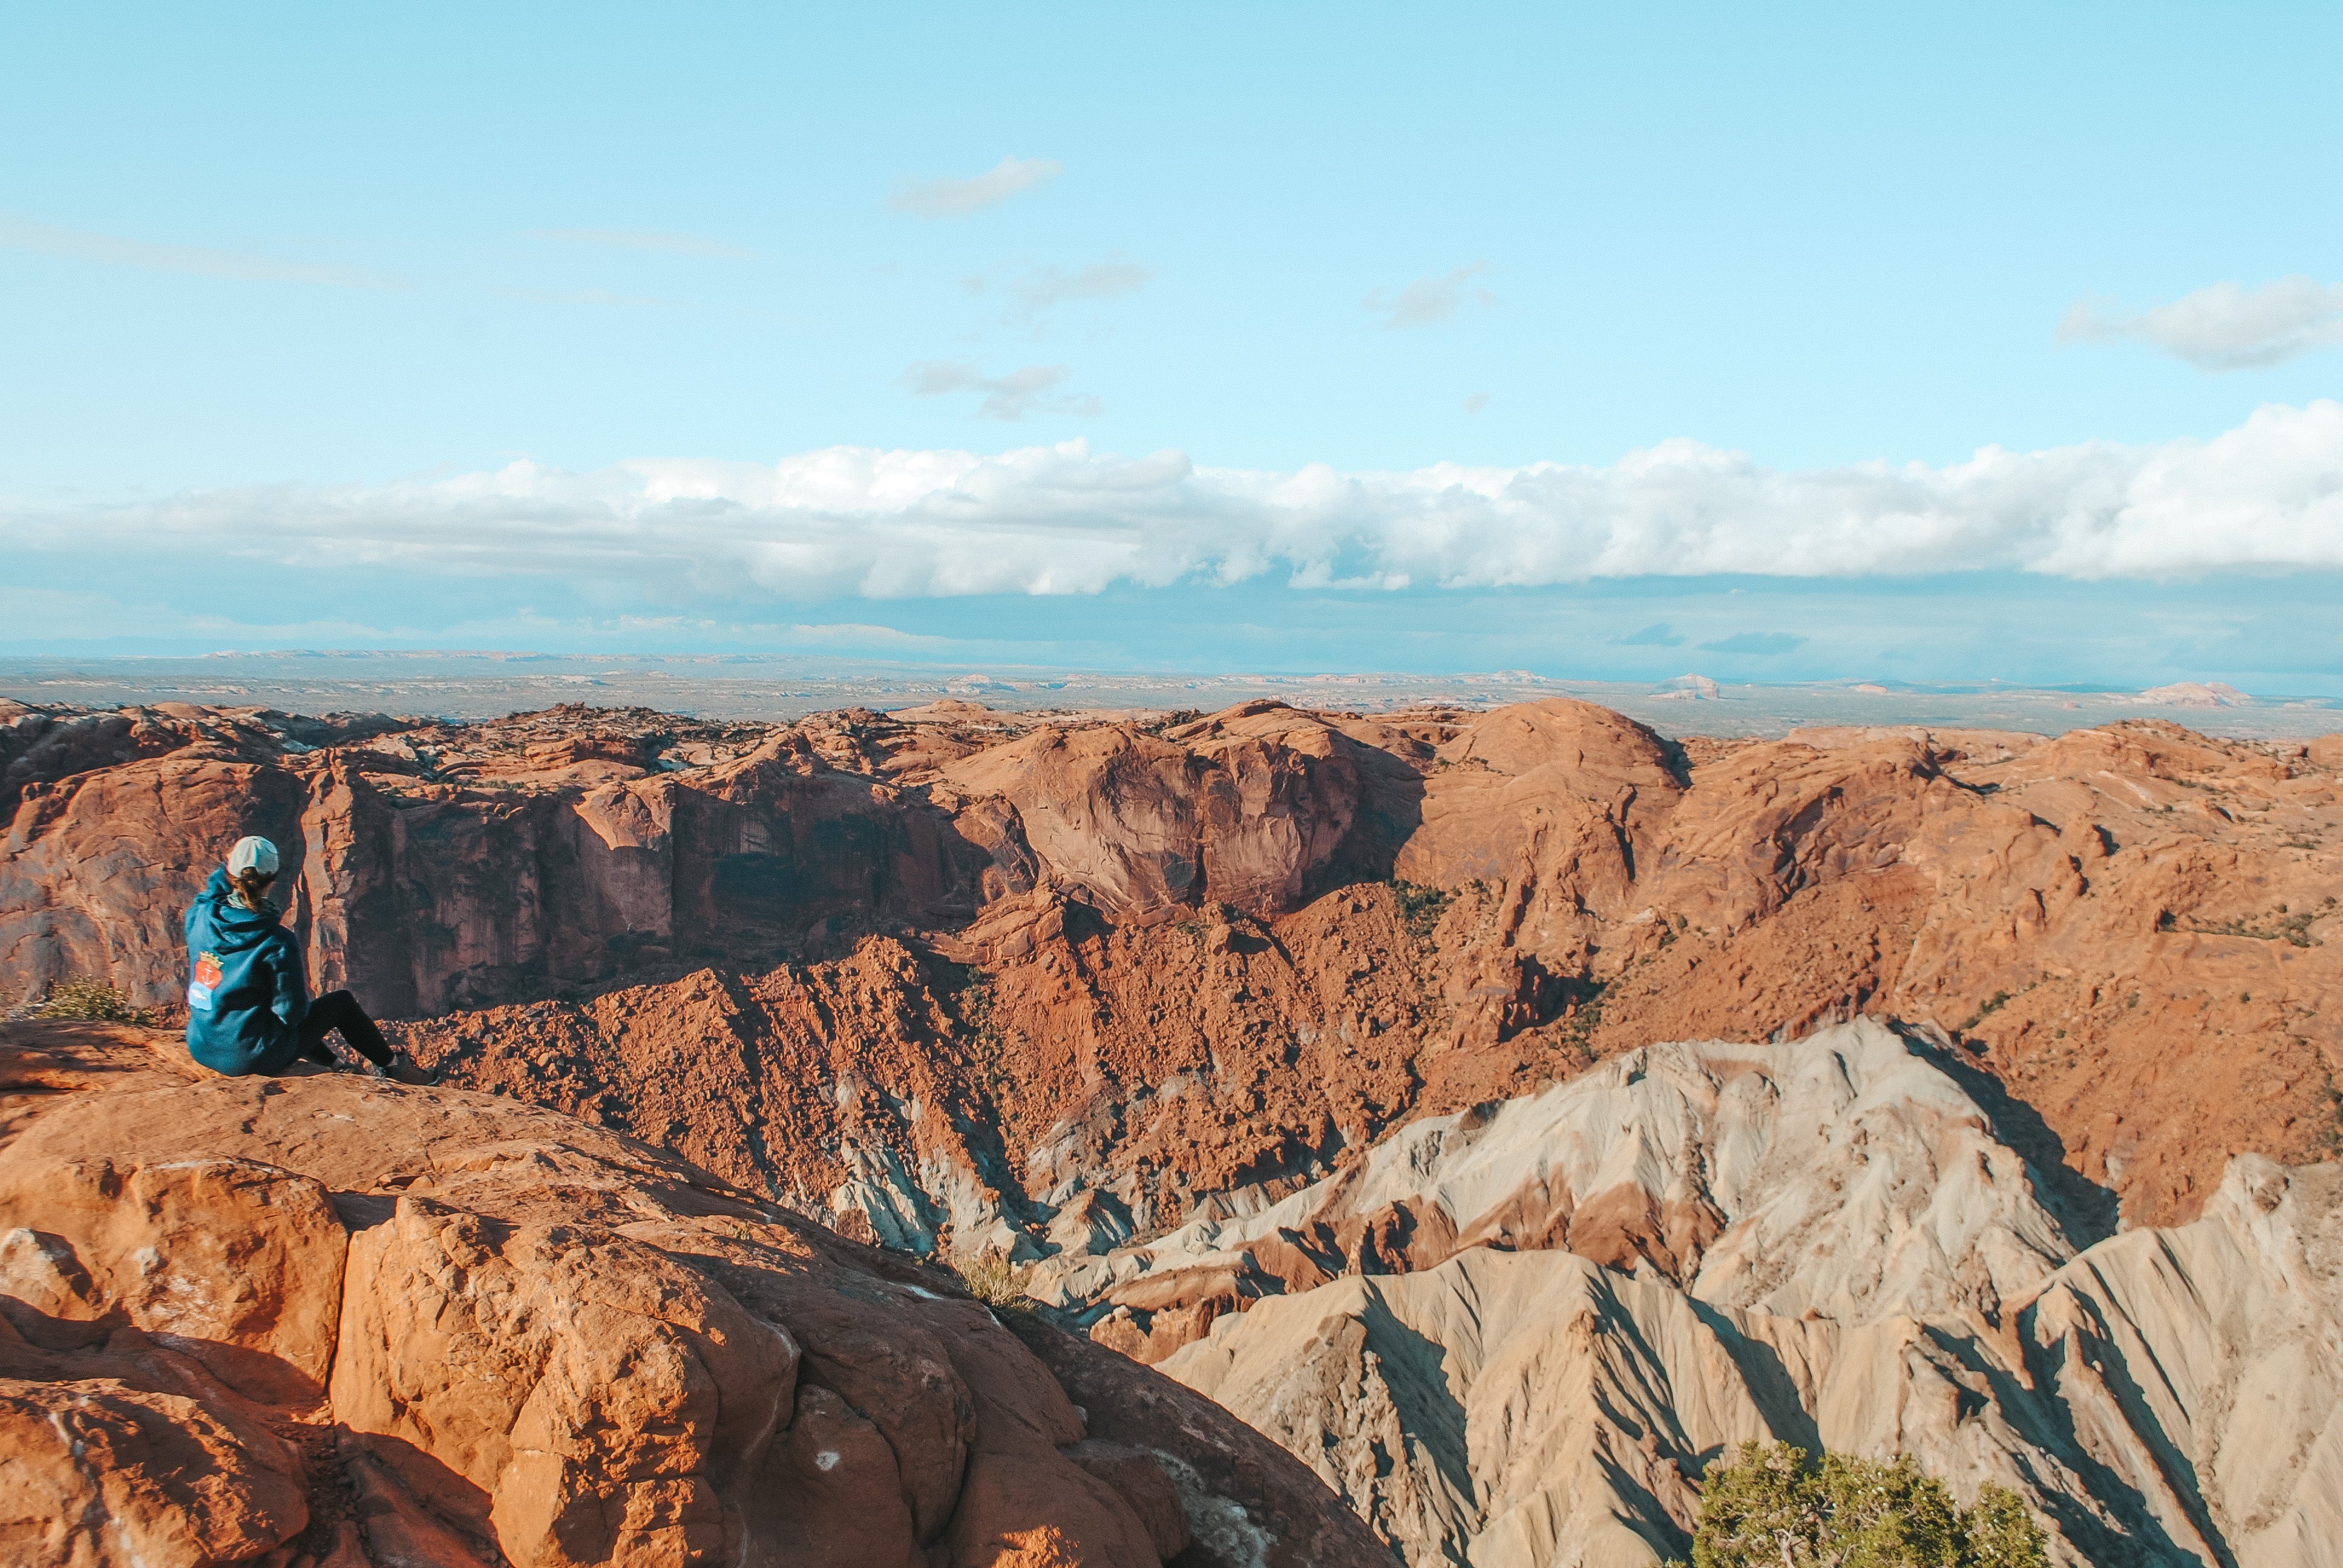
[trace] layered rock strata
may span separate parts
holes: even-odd
[[[2004,1142],[1953,1073],[1981,1080],[1938,1043],[1865,1020],[1826,1029],[1795,1045],[1662,1044],[1623,1055],[1544,1093],[1409,1124],[1339,1173],[1276,1201],[1256,1188],[1215,1198],[1209,1212],[1153,1242],[1056,1253],[1027,1276],[1031,1292],[1139,1360],[1159,1361],[1192,1342],[1219,1317],[1344,1278],[1424,1271],[1478,1247],[1510,1252],[1564,1251],[1628,1275],[1664,1282],[1700,1302],[1787,1316],[1863,1322],[1891,1315],[1950,1317],[1997,1331],[2010,1301],[2027,1298],[2089,1238],[2095,1195],[2069,1179],[2061,1190]]]
[[[2045,1176],[1996,1138],[1992,1120],[1919,1051],[1873,1026],[1852,1025],[1792,1046],[1652,1048],[1535,1100],[1409,1128],[1342,1181],[1101,1265],[1132,1271],[1119,1290],[1287,1270],[1161,1366],[1288,1445],[1419,1565],[1654,1564],[1687,1550],[1705,1465],[1747,1440],[1880,1456],[1909,1452],[1966,1498],[1988,1481],[2018,1490],[2075,1562],[2311,1568],[2335,1563],[2343,1524],[2343,1165],[2288,1167],[2241,1156],[2196,1222],[2118,1235],[2077,1252]],[[1422,1247],[1365,1253],[1326,1280],[1327,1238],[1382,1236]]]
[[[220,1081],[176,1067],[157,1039],[87,1025],[8,1026],[0,1055],[0,1555],[12,1563],[362,1568],[567,1568],[623,1563],[955,1565],[1363,1564],[1389,1560],[1326,1489],[1274,1447],[1179,1386],[1028,1319],[1010,1328],[941,1273],[792,1221],[666,1154],[543,1110],[462,1091],[404,1090],[341,1074]]]

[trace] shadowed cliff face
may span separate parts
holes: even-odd
[[[389,1016],[426,1015],[718,960],[735,968],[843,950],[868,932],[950,930],[1043,880],[1115,923],[1170,920],[1216,900],[1273,916],[1358,870],[1344,859],[1363,797],[1355,742],[1272,704],[1248,734],[1208,725],[1191,748],[1124,725],[1047,726],[1016,739],[988,724],[905,725],[855,712],[786,728],[699,726],[655,715],[558,710],[490,726],[405,728],[351,745],[311,746],[317,724],[260,712],[19,717],[5,728],[15,819],[0,879],[0,971],[20,995],[67,973],[102,973],[141,1004],[166,1003],[181,987],[175,917],[233,837],[261,832],[287,857],[280,894],[321,989],[348,984]],[[1400,834],[1380,819],[1385,859]]]
[[[166,1002],[182,984],[170,939],[175,915],[219,856],[218,845],[247,831],[270,837],[287,858],[280,895],[320,990],[348,985],[389,1016],[437,1013],[611,978],[643,967],[672,972],[683,958],[766,963],[880,921],[964,920],[980,901],[988,870],[1002,889],[1022,886],[1014,839],[977,822],[974,840],[944,811],[871,777],[826,765],[816,744],[852,731],[739,731],[684,724],[669,730],[598,729],[586,714],[558,714],[498,727],[407,729],[362,745],[307,749],[275,715],[205,716],[177,749],[23,787],[0,882],[0,950],[15,987],[69,972],[103,972],[140,1002]]]
[[[178,994],[177,913],[226,841],[260,830],[287,853],[287,899],[320,990],[346,983],[464,1081],[553,1102],[685,1151],[739,1183],[900,1245],[1046,1254],[1080,1236],[1157,1231],[1239,1188],[1277,1195],[1331,1172],[1401,1121],[1523,1092],[1655,1040],[1785,1040],[1861,1013],[1937,1024],[2032,1160],[2117,1194],[2134,1223],[2193,1215],[2233,1152],[2316,1158],[2336,1139],[2337,751],[2215,741],[2157,723],[2065,735],[1816,730],[1775,742],[1671,742],[1604,709],[1560,701],[1371,719],[1257,703],[1178,725],[1003,715],[957,702],[890,718],[850,711],[776,728],[568,708],[468,727],[191,709],[120,716],[20,711],[0,728],[15,810],[0,870],[0,979],[19,997],[65,973],[100,973],[146,1003]]]

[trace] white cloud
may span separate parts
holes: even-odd
[[[905,380],[916,396],[934,396],[972,391],[985,394],[978,410],[980,417],[1014,422],[1031,410],[1093,417],[1104,411],[1099,398],[1085,395],[1050,396],[1071,374],[1065,365],[1027,366],[1000,377],[986,377],[978,366],[965,362],[938,361],[915,364],[905,372]]]
[[[1004,156],[992,169],[968,178],[941,177],[925,180],[900,182],[886,204],[892,209],[927,217],[961,216],[991,207],[1024,192],[1043,187],[1063,172],[1063,165],[1056,160]]]
[[[1362,308],[1383,317],[1385,330],[1440,324],[1453,318],[1462,305],[1469,301],[1484,307],[1497,304],[1496,297],[1471,281],[1488,267],[1484,260],[1459,266],[1441,276],[1420,278],[1397,290],[1379,288],[1362,301]]]
[[[811,625],[800,623],[789,628],[791,636],[799,640],[830,646],[880,648],[890,649],[930,650],[950,647],[954,639],[941,636],[909,632],[887,626],[864,623],[838,623]]]
[[[528,237],[606,247],[725,259],[753,259],[753,252],[731,244],[694,236],[661,231],[586,228],[529,231]]]
[[[395,279],[362,270],[284,262],[256,255],[177,245],[159,245],[43,225],[0,213],[0,245],[106,265],[246,281],[279,282],[355,288],[391,290],[406,286]]]
[[[2061,340],[2104,341],[2132,337],[2170,353],[2206,371],[2268,367],[2306,352],[2343,342],[2343,285],[2322,285],[2298,274],[2250,290],[2225,281],[2133,316],[2110,312],[2097,303],[2084,300],[2070,307],[2057,330]]]
[[[1016,303],[1013,318],[1030,322],[1057,306],[1070,302],[1104,300],[1138,291],[1151,276],[1143,265],[1111,257],[1070,272],[1053,266],[1031,266],[1008,279],[1001,287]],[[972,279],[971,287],[981,294],[987,286],[985,279]]]
[[[2100,442],[2025,454],[1988,448],[1948,467],[1875,463],[1787,472],[1688,440],[1670,440],[1601,468],[1554,464],[1344,473],[1319,464],[1285,473],[1198,467],[1176,449],[1134,458],[1098,454],[1080,440],[998,453],[833,447],[764,464],[649,459],[580,475],[520,461],[495,471],[377,486],[285,486],[188,492],[164,500],[101,507],[0,507],[0,524],[18,557],[200,561],[215,571],[245,558],[326,574],[382,570],[617,584],[676,603],[738,598],[1094,592],[1114,584],[1229,583],[1271,575],[1302,587],[1523,587],[1649,576],[1856,577],[1991,568],[2082,578],[2170,577],[2227,568],[2343,568],[2343,402],[2266,406],[2218,437],[2136,447]],[[1014,400],[1047,394],[1051,366],[991,380],[963,366],[915,367],[914,386]]]

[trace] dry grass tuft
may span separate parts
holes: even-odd
[[[992,1308],[1023,1309],[1027,1301],[1025,1282],[1031,1271],[1012,1263],[997,1252],[989,1252],[974,1261],[954,1267],[966,1289],[979,1301]]]
[[[99,1021],[139,1024],[146,1021],[145,1010],[133,1007],[126,997],[105,981],[84,976],[54,982],[35,1016],[44,1020]]]

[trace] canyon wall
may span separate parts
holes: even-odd
[[[2113,1191],[2137,1223],[2193,1216],[2234,1152],[2320,1159],[2338,1136],[2337,755],[2332,746],[2219,742],[2153,722],[2063,735],[1819,730],[1773,742],[1670,741],[1605,709],[1561,701],[1372,719],[1258,703],[1178,724],[1002,715],[959,702],[894,716],[840,713],[789,726],[711,726],[655,714],[567,709],[461,727],[201,709],[96,715],[20,711],[0,728],[15,816],[0,866],[0,980],[20,998],[68,973],[99,974],[146,1002],[177,992],[176,913],[226,840],[265,830],[287,850],[289,906],[320,988],[346,984],[462,1078],[604,1114],[813,1211],[860,1213],[874,1234],[1042,1249],[1071,1202],[1108,1228],[1160,1229],[1223,1189],[1312,1181],[1402,1121],[1524,1091],[1655,1040],[1791,1038],[1858,1014],[1934,1023],[2028,1113],[2010,1132],[2033,1158]]]

